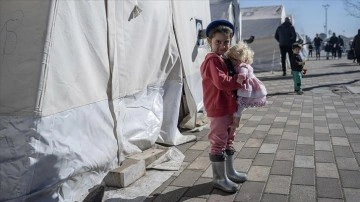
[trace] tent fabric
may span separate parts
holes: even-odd
[[[272,6],[267,6],[251,7],[241,8],[242,16],[247,19],[250,20],[269,19],[273,19],[284,18],[285,16],[285,10],[284,6],[280,5],[276,5]]]
[[[1,114],[12,115],[19,115],[23,116],[32,115],[35,110],[43,54],[44,44],[44,32],[46,28],[48,19],[49,1],[14,1],[0,0],[0,66],[0,110]]]
[[[0,192],[0,200],[7,200],[24,201],[28,200],[43,201],[72,201],[81,199],[90,187],[100,182],[108,170],[114,168],[118,165],[117,151],[118,149],[115,138],[112,134],[111,116],[107,109],[107,102],[103,102],[78,108],[74,110],[65,111],[52,116],[48,116],[40,118],[28,117],[17,118],[13,117],[0,117],[1,138],[0,173],[2,185]],[[2,151],[8,151],[6,154]]]
[[[71,201],[80,200],[90,187],[100,182],[107,171],[118,165],[118,148],[113,131],[114,125],[107,99],[107,85],[109,78],[107,47],[106,13],[104,2],[96,1],[89,3],[82,1],[54,1],[44,3],[39,0],[29,2],[21,1],[1,1],[0,7],[10,11],[9,14],[1,12],[1,19],[8,19],[14,13],[24,13],[22,24],[13,32],[17,37],[17,43],[12,52],[4,56],[4,61],[1,66],[1,71],[14,68],[14,71],[1,74],[1,81],[5,81],[6,90],[3,99],[20,100],[19,103],[10,103],[1,101],[0,134],[2,150],[12,152],[0,157],[0,173],[2,186],[0,186],[0,200],[21,201]],[[8,76],[15,78],[19,81],[20,88],[13,88],[14,81],[3,79]],[[30,68],[32,74],[27,74],[26,68]],[[28,41],[41,45],[31,46]],[[29,97],[22,99],[23,94]],[[23,59],[19,64],[18,58]],[[40,37],[33,40],[33,36]],[[39,20],[44,23],[37,24]],[[35,30],[30,29],[33,25]]]
[[[200,30],[205,29],[210,22],[210,6],[208,1],[198,1],[194,0],[192,1],[174,1],[172,5],[172,9],[174,13],[174,27],[176,34],[177,42],[182,60],[181,66],[184,73],[184,87],[185,97],[189,110],[189,115],[185,119],[192,120],[191,123],[187,123],[187,126],[195,127],[195,121],[194,121],[188,117],[196,117],[199,110],[203,108],[202,97],[202,93],[197,93],[202,91],[200,68],[201,64],[205,57],[208,51],[205,45],[204,39],[200,40],[198,38],[198,34]],[[188,12],[183,12],[185,10]]]
[[[242,36],[242,26],[241,21],[240,6],[239,1],[235,0],[210,0],[211,20],[224,19],[228,20],[233,23],[235,28],[234,33],[234,35],[232,43],[236,43],[241,40]]]
[[[282,6],[264,6],[260,7],[241,8],[242,24],[242,38],[248,38],[253,35],[255,38],[254,42],[248,45],[255,51],[253,67],[255,72],[264,71],[268,71],[281,70],[281,66],[280,51],[278,43],[274,37],[276,29],[284,20],[286,16],[285,13],[285,8]]]
[[[54,26],[49,28],[49,32],[51,43],[48,50],[45,50],[49,58],[44,69],[45,72],[43,85],[39,87],[43,89],[42,101],[40,105],[40,113],[45,116],[99,101],[107,100],[107,83],[110,76],[107,46],[106,10],[102,1],[96,1],[86,4],[82,1],[55,1],[54,10],[50,14],[53,19]]]
[[[110,13],[114,13],[107,18],[114,30],[109,37],[110,45],[109,43],[110,52],[114,52],[114,59],[112,69],[111,94],[115,120],[117,125],[116,130],[120,152],[121,159],[128,154],[145,150],[155,143],[161,130],[161,125],[164,116],[163,107],[164,103],[168,103],[163,99],[164,91],[164,85],[168,77],[174,82],[179,84],[174,91],[181,91],[182,81],[181,75],[174,75],[181,71],[172,71],[176,64],[179,59],[179,55],[173,30],[171,2],[155,1],[112,1],[107,6]],[[142,10],[139,16],[130,19],[130,17],[135,6]],[[116,14],[123,9],[124,16]],[[170,118],[179,114],[170,114]],[[170,102],[178,103],[177,99]],[[170,73],[174,74],[169,77]]]
[[[201,107],[201,94],[197,69],[206,51],[193,44],[197,41],[196,23],[192,21],[188,22],[189,16],[194,16],[206,26],[210,18],[207,1],[187,1],[188,7],[181,1],[131,0],[118,1],[58,0],[50,1],[34,0],[30,1],[20,0],[14,1],[0,0],[0,24],[5,31],[1,30],[0,108],[0,201],[82,201],[90,189],[101,182],[108,171],[118,166],[128,154],[142,151],[151,147],[157,142],[171,145],[175,145],[194,140],[195,136],[185,136],[180,133],[177,127],[180,106],[184,85],[189,90],[185,91],[188,103],[193,113]],[[200,8],[190,10],[191,6]]]
[[[245,28],[244,27],[242,35],[243,33],[244,38],[247,38],[251,36],[256,36],[255,39],[261,39],[268,38],[272,36],[273,36],[274,41],[275,39],[274,37],[276,29],[281,23],[282,22],[278,19],[273,19],[269,18],[271,19],[253,20],[243,20],[242,24]]]

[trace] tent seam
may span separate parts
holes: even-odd
[[[42,108],[43,102],[46,86],[46,82],[48,74],[48,63],[50,59],[50,54],[49,54],[52,44],[52,40],[55,24],[58,8],[58,0],[54,0],[56,1],[52,1],[52,2],[49,14],[49,19],[47,27],[47,31],[43,53],[43,58],[42,63],[41,74],[39,83],[37,100],[36,101],[35,114],[41,116],[42,112]]]

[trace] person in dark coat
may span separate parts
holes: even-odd
[[[283,74],[284,77],[286,74],[286,55],[287,53],[290,59],[293,55],[292,50],[292,44],[295,43],[296,39],[296,34],[295,29],[291,22],[291,19],[287,16],[284,23],[277,27],[275,34],[275,39],[278,41],[280,49],[281,55],[281,62]]]
[[[335,59],[337,56],[338,40],[338,38],[337,38],[335,33],[332,33],[334,34],[330,37],[329,42],[332,46],[331,51],[332,55],[332,59]]]
[[[342,58],[342,54],[344,45],[344,42],[340,35],[338,37],[338,50],[337,48],[338,53],[338,57],[339,59]]]
[[[312,57],[313,47],[312,43],[311,42],[308,46],[309,53],[307,54],[311,57]]]
[[[313,41],[315,48],[316,55],[316,59],[320,59],[320,51],[321,45],[323,41],[322,38],[321,39],[317,33],[315,37],[313,40]]]
[[[355,53],[357,62],[360,66],[360,29],[358,29],[358,33],[354,38],[352,43],[352,47]]]
[[[326,60],[329,60],[329,55],[332,50],[332,44],[329,42],[325,42],[324,51],[325,49],[326,55]]]

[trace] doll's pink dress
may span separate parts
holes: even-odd
[[[239,106],[239,107],[243,108],[256,107],[261,107],[265,105],[266,105],[267,101],[266,99],[267,91],[264,84],[254,75],[253,68],[252,66],[248,64],[243,63],[236,67],[236,72],[238,73],[238,77],[243,80],[242,84],[243,84],[242,88],[238,89],[237,92],[237,102]]]

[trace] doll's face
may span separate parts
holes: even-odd
[[[230,34],[219,33],[215,33],[213,37],[212,38],[208,38],[208,43],[209,43],[211,47],[211,51],[219,55],[222,55],[229,49],[230,45],[231,38]]]

